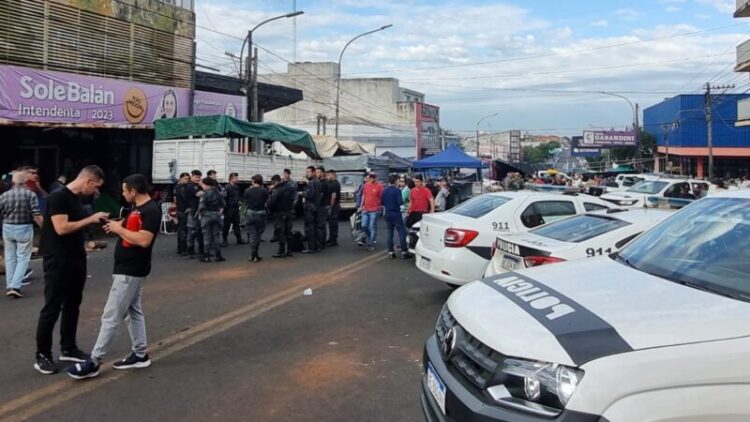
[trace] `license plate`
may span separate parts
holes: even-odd
[[[501,266],[505,269],[512,271],[513,271],[517,270],[521,268],[521,263],[520,259],[513,257],[505,255],[504,257],[503,255]]]
[[[427,381],[427,385],[429,390],[431,394],[438,404],[443,414],[446,414],[445,405],[446,389],[445,385],[439,377],[437,373],[428,361],[427,374],[426,373]]]
[[[420,264],[422,268],[427,269],[429,270],[431,265],[431,261],[429,258],[423,257],[422,257],[420,261]]]

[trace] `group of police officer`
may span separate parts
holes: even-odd
[[[305,226],[305,240],[301,253],[316,253],[328,246],[337,246],[341,188],[335,171],[311,166],[306,169],[307,182],[302,192],[298,193],[298,184],[292,179],[290,169],[284,169],[283,176],[273,175],[267,188],[261,175],[252,176],[251,186],[241,194],[237,173],[230,173],[226,185],[219,185],[215,171],[210,170],[204,179],[201,170],[193,170],[190,174],[182,173],[175,187],[173,198],[176,205],[178,228],[178,254],[194,258],[196,242],[201,262],[221,262],[225,260],[221,253],[221,247],[227,247],[230,229],[234,233],[238,245],[250,244],[251,251],[250,262],[260,262],[259,247],[269,213],[274,223],[274,235],[272,241],[278,241],[278,251],[271,256],[276,258],[291,257],[294,238],[292,228],[298,201],[302,201]],[[245,203],[245,224],[248,235],[248,241],[243,240],[240,219],[242,196]],[[220,234],[223,242],[217,242]]]
[[[326,171],[324,167],[309,166],[306,171],[307,183],[304,189],[303,196],[304,202],[303,206],[306,244],[303,253],[316,253],[328,246],[338,246],[338,223],[340,215],[341,186],[334,170]]]

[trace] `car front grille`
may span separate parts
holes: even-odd
[[[456,348],[450,360],[447,364],[451,365],[476,387],[483,389],[489,386],[499,366],[506,357],[483,343],[465,330],[461,328],[461,333],[456,344]],[[450,312],[446,305],[441,312],[436,328],[437,343],[442,344],[444,338],[451,328],[460,326]]]

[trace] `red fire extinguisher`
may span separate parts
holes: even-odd
[[[142,224],[141,213],[135,210],[129,214],[125,227],[129,231],[138,232],[142,228]],[[129,248],[133,246],[131,243],[124,239],[123,238],[122,243],[123,247]]]

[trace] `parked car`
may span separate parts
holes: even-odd
[[[672,211],[653,209],[639,208],[635,209],[613,209],[589,213],[575,216],[539,227],[528,232],[498,236],[493,249],[493,256],[485,271],[485,277],[492,276],[525,268],[585,258],[591,258],[616,252],[634,238],[671,215]]]
[[[680,208],[706,195],[709,191],[710,183],[702,180],[692,179],[669,178],[654,176],[645,176],[643,180],[632,187],[622,192],[616,192],[606,193],[600,196],[601,199],[622,207],[653,207]]]
[[[474,198],[446,212],[425,215],[420,223],[419,238],[415,248],[416,266],[425,273],[452,286],[457,286],[481,278],[491,257],[492,247],[498,234],[525,232],[535,227],[573,215],[610,207],[611,205],[593,196],[554,194],[520,191],[518,192],[488,193]]]
[[[422,383],[422,406],[427,420],[538,421],[750,421],[750,403],[746,386],[750,380],[750,324],[750,191],[732,191],[701,199],[680,210],[611,255],[526,269],[470,283],[452,294],[437,321],[435,333],[426,342],[424,358],[425,376]]]

